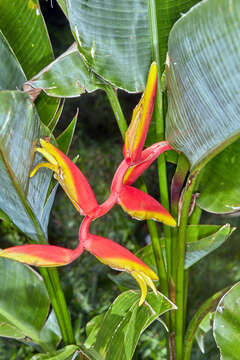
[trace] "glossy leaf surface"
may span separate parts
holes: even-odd
[[[35,88],[41,88],[47,95],[57,97],[77,97],[86,91],[91,92],[101,87],[101,83],[91,71],[87,67],[84,63],[78,50],[75,42],[70,49],[69,49],[53,62],[42,70],[29,81],[28,84]]]
[[[196,340],[198,344],[199,348],[202,353],[205,353],[205,349],[204,340],[205,335],[212,329],[213,313],[214,312],[208,312],[202,320],[199,325],[195,335]]]
[[[151,39],[150,35],[148,13],[148,2],[142,0],[138,1],[131,0],[126,2],[109,0],[99,3],[99,0],[93,0],[89,3],[84,0],[67,0],[69,18],[73,34],[78,42],[80,50],[90,68],[106,80],[118,87],[131,92],[140,92],[144,90],[146,80],[149,67],[152,61]],[[166,52],[168,35],[171,27],[181,13],[187,11],[197,0],[181,0],[176,3],[174,0],[165,0],[157,3],[157,11],[159,24],[160,52],[162,65],[164,64]]]
[[[40,332],[45,322],[49,309],[49,301],[47,292],[42,279],[39,274],[38,274],[30,268],[22,264],[5,259],[0,259],[0,285],[1,289],[0,306],[0,335],[23,340],[25,336],[37,343],[41,343],[40,336]],[[10,330],[12,327],[12,333]]]
[[[43,131],[39,128],[39,122],[37,114],[27,94],[17,91],[2,91],[0,94],[0,100],[2,105],[0,111],[0,182],[1,186],[0,205],[1,210],[11,219],[16,226],[28,236],[35,240],[39,240],[43,241],[45,232],[45,239],[47,238],[46,231],[46,227],[48,216],[44,211],[45,202],[52,173],[43,171],[37,175],[34,179],[29,180],[29,174],[32,166],[33,156],[33,147],[38,138]],[[35,161],[40,159],[36,157]]]
[[[54,311],[52,310],[47,319],[45,323],[43,328],[41,330],[40,335],[40,339],[42,343],[46,344],[50,352],[52,349],[52,351],[56,349],[62,338],[60,329]]]
[[[67,154],[73,137],[77,121],[77,118],[78,114],[76,114],[71,122],[65,130],[61,133],[57,139],[58,148],[64,153]]]
[[[240,336],[240,326],[239,328],[240,320],[240,283],[237,283],[223,296],[218,305],[216,310],[213,327],[215,339],[220,350],[222,360],[239,360]]]
[[[206,164],[199,175],[199,181],[196,189],[200,194],[197,200],[197,204],[204,210],[215,213],[228,213],[240,210],[240,140],[237,140],[214,158]]]
[[[198,232],[202,225],[189,225],[187,231],[188,236],[186,244],[185,263],[185,270],[191,266],[204,257],[222,245],[228,238],[231,234],[233,230],[228,223],[217,230],[217,231],[214,230],[215,226],[212,227],[214,232],[210,235],[201,237],[200,235],[193,240],[195,241],[191,241],[191,237]]]
[[[10,44],[20,63],[27,77],[30,78],[44,67],[48,62],[52,61],[53,57],[52,50],[46,27],[42,16],[38,0],[0,0],[0,6],[1,10],[0,15],[0,28]]]
[[[171,145],[185,154],[194,168],[203,160],[219,151],[226,146],[238,136],[240,131],[239,113],[240,101],[240,92],[239,88],[240,74],[239,60],[240,54],[239,38],[240,24],[240,4],[238,0],[228,0],[224,1],[212,0],[207,0],[199,3],[177,22],[172,29],[169,38],[169,54],[167,62],[168,109],[166,135]]]
[[[173,309],[176,307],[162,295],[159,292],[157,296],[153,293],[149,293],[144,304],[140,307],[138,306],[140,294],[140,291],[129,291],[120,295],[111,306],[104,317],[98,333],[94,349],[102,355],[105,360],[124,360],[131,359],[135,350],[139,337],[144,330],[155,320],[162,314],[169,310]]]
[[[0,28],[13,50],[27,78],[30,78],[53,60],[53,53],[46,26],[42,16],[38,0],[0,0]],[[53,116],[58,106],[58,100],[49,98],[45,94],[41,94],[37,100],[36,103],[40,118],[43,123],[47,124]]]
[[[0,90],[12,90],[21,89],[22,85],[26,80],[25,74],[24,73],[10,46],[0,30],[0,56],[1,60],[0,67]]]
[[[91,349],[87,349],[83,346],[71,345],[69,345],[57,351],[46,354],[38,354],[32,357],[31,360],[82,360],[80,359],[89,360],[103,360],[103,358],[98,355],[95,351]]]

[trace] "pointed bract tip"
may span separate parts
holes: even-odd
[[[134,110],[133,113],[131,122],[125,136],[125,142],[123,151],[125,159],[130,159],[132,164],[133,164],[140,160],[143,147],[145,142],[153,111],[156,92],[157,86],[157,66],[156,62],[153,62],[150,68],[146,86],[144,93],[140,101]]]

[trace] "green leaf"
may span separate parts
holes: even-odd
[[[0,67],[0,90],[12,90],[21,89],[23,83],[27,80],[24,73],[10,46],[0,30],[0,56],[1,60]]]
[[[162,0],[160,1],[156,1],[157,14],[158,30],[159,50],[159,54],[161,67],[161,71],[163,71],[165,66],[166,56],[168,45],[168,38],[171,28],[176,21],[181,15],[186,13],[193,5],[201,0],[182,0],[178,1],[166,0]]]
[[[108,0],[99,6],[99,0],[92,0],[90,4],[84,0],[67,0],[67,5],[70,24],[74,35],[79,45],[79,50],[84,57],[84,60],[93,71],[112,84],[131,92],[140,92],[144,90],[148,71],[152,60],[151,38],[150,37],[148,11],[148,2],[143,0],[122,2],[123,1]],[[157,11],[159,26],[160,55],[162,64],[164,65],[167,46],[168,34],[172,25],[177,19],[181,13],[187,11],[197,0],[180,0],[176,2],[171,0],[157,1]]]
[[[48,353],[46,354],[39,354],[35,355],[30,359],[33,360],[68,360],[77,359],[75,360],[79,359],[75,357],[78,353],[78,346],[76,345],[69,345],[57,351]]]
[[[133,355],[139,338],[142,332],[155,320],[161,315],[167,311],[175,309],[175,305],[160,293],[156,295],[153,293],[149,293],[143,305],[139,308],[140,291],[127,291],[119,296],[110,307],[103,319],[97,337],[94,349],[102,355],[105,360],[123,360],[131,359]]]
[[[221,353],[221,360],[239,360],[240,338],[240,283],[237,283],[223,296],[218,305],[215,314],[213,329],[216,342]]]
[[[69,148],[72,141],[77,121],[78,113],[79,112],[77,112],[70,124],[68,126],[60,135],[57,139],[58,148],[63,152],[66,153],[68,153]]]
[[[236,0],[229,1],[205,0],[194,7],[174,25],[169,36],[169,54],[167,63],[168,110],[166,128],[167,138],[171,145],[185,154],[191,163],[192,168],[207,160],[235,140],[239,135],[240,127],[239,116],[240,94],[239,84],[240,78],[239,64],[240,50],[239,34],[240,30],[240,2]]]
[[[212,317],[211,313],[215,312],[215,310],[219,301],[222,297],[228,290],[229,288],[220,291],[215,294],[205,301],[196,312],[188,325],[187,330],[185,334],[184,347],[184,359],[190,359],[192,346],[197,334],[199,330],[199,325],[201,330],[202,331],[207,331],[209,327],[208,318],[208,317]]]
[[[49,351],[51,351],[56,350],[56,349],[62,338],[61,336],[61,332],[57,321],[56,316],[53,310],[52,310],[47,320],[44,325],[45,326],[41,329],[40,336],[41,342],[46,345],[47,345]]]
[[[101,325],[103,318],[105,314],[103,313],[101,314],[96,316],[90,320],[87,324],[86,328],[86,332],[87,338],[84,344],[87,348],[91,347],[96,341],[97,335]]]
[[[0,111],[0,183],[1,187],[0,202],[0,208],[12,221],[17,227],[33,240],[46,241],[47,237],[47,221],[48,217],[44,211],[47,193],[51,178],[51,173],[47,171],[39,171],[30,181],[29,176],[32,167],[33,155],[33,148],[40,136],[44,131],[40,129],[38,117],[33,105],[30,101],[28,95],[22,92],[16,91],[2,91],[0,94],[0,101],[2,105]],[[36,155],[35,161],[39,161],[40,155]]]
[[[151,63],[151,45],[148,20],[148,7],[146,1],[141,1],[117,2],[113,0],[106,1],[100,6],[97,0],[91,1],[91,6],[83,0],[67,0],[68,13],[69,19],[73,34],[78,42],[80,51],[83,55],[86,62],[93,71],[116,86],[132,92],[144,91],[147,74]]]
[[[53,60],[53,53],[47,30],[40,8],[38,0],[0,0],[0,28],[14,52],[27,78],[30,78],[39,72],[39,71]],[[36,102],[37,109],[42,122],[47,125],[55,113],[58,105],[58,99],[54,99],[48,98],[45,94],[41,94]]]
[[[50,41],[48,35],[44,20],[42,16],[38,0],[0,0],[0,6],[1,10],[0,15],[0,28],[10,44],[27,77],[30,78],[38,72],[48,63],[53,60],[53,55]]]
[[[53,131],[58,123],[59,120],[61,116],[63,109],[65,101],[64,99],[60,104],[55,114],[54,115],[54,116],[48,124],[47,126],[50,131],[53,132]]]
[[[72,345],[68,345],[60,350],[53,352],[45,354],[39,354],[35,355],[30,359],[33,360],[78,360],[82,359],[87,360],[104,360],[95,351],[91,349],[87,349],[83,346]]]
[[[203,353],[205,353],[204,338],[207,333],[212,329],[212,324],[214,312],[208,312],[205,316],[201,321],[197,329],[195,336],[197,342],[200,350]]]
[[[47,292],[42,279],[39,274],[34,271],[29,267],[11,260],[1,258],[0,263],[0,286],[1,290],[0,305],[0,335],[23,340],[26,337],[36,343],[41,343],[39,335],[47,316],[49,308],[49,301]],[[10,331],[12,326],[12,335]]]
[[[200,194],[197,200],[198,206],[207,211],[215,213],[227,213],[236,211],[240,209],[240,160],[239,162],[240,154],[240,141],[238,140],[229,146],[222,152],[206,164],[206,166],[200,171],[198,182],[196,189]]]
[[[25,84],[27,84],[34,88],[41,88],[47,95],[57,97],[77,97],[86,91],[91,92],[102,87],[103,84],[96,77],[86,66],[83,61],[75,43],[69,49],[58,58],[30,80]]]
[[[235,229],[236,228],[231,228],[229,224],[227,224],[221,227],[216,231],[216,226],[213,226],[214,233],[208,236],[204,235],[201,239],[201,231],[198,237],[195,237],[196,233],[201,230],[201,225],[189,225],[187,231],[187,236],[188,236],[186,244],[185,261],[185,269],[187,269],[204,257],[219,247],[225,242]],[[193,237],[194,241],[191,241],[191,237]]]
[[[47,126],[52,122],[54,118],[57,113],[59,105],[60,102],[58,98],[55,98],[47,96],[46,94],[42,92],[37,98],[34,103],[35,103],[41,122]]]

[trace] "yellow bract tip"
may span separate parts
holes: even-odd
[[[132,271],[131,274],[135,279],[138,283],[140,287],[141,291],[141,297],[139,302],[139,306],[141,306],[144,302],[146,298],[147,294],[147,285],[151,288],[156,295],[157,295],[157,290],[151,278],[144,273],[142,272]]]

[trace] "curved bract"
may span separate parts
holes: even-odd
[[[41,163],[37,165],[31,173],[31,177],[42,167],[46,167],[50,169],[54,172],[55,177],[58,181],[75,207],[80,213],[82,215],[87,215],[98,206],[95,196],[86,178],[75,164],[63,153],[48,141],[41,139],[40,142],[42,147],[36,148],[36,151],[41,153],[48,161],[48,163]]]

